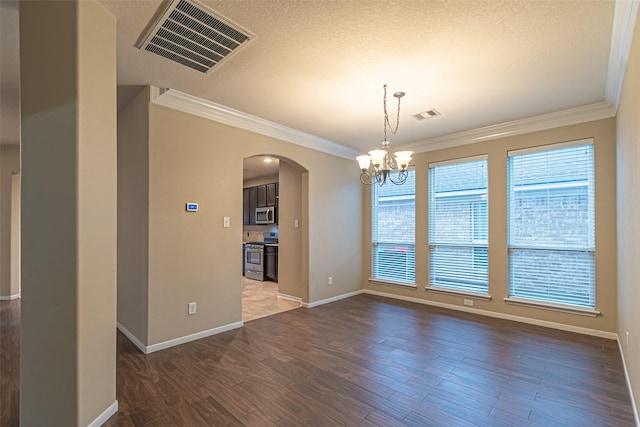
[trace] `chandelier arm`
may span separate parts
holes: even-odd
[[[365,185],[371,185],[370,178],[370,177],[366,172],[362,172],[360,176],[361,183]]]
[[[374,175],[368,175],[370,174],[366,171],[361,173],[360,178],[362,184],[367,185],[372,185],[376,184],[383,185],[381,184],[385,182],[381,179],[381,173],[379,172],[372,174]]]
[[[396,185],[400,185],[405,183],[408,177],[408,170],[403,170],[405,171],[399,171],[397,174],[397,178],[394,180],[391,173],[388,177],[390,182]]]

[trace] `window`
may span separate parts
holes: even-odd
[[[415,284],[415,171],[411,170],[406,182],[402,185],[385,184],[384,186],[372,185],[372,278],[382,281],[403,284]]]
[[[595,287],[594,154],[593,145],[582,140],[576,142],[509,152],[508,163],[508,231],[509,261],[509,297],[589,308],[595,308]]]
[[[429,287],[457,291],[488,294],[488,189],[487,158],[483,157],[458,161],[429,164],[429,183],[428,228],[429,238]]]

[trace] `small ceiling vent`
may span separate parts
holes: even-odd
[[[201,72],[206,73],[226,59],[253,39],[255,35],[203,5],[193,0],[172,0],[168,6],[149,27],[150,29],[135,47],[152,52]]]
[[[435,109],[431,109],[414,115],[413,117],[417,119],[418,120],[423,120],[442,115],[442,114]]]

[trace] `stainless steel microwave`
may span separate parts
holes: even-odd
[[[275,221],[275,207],[260,207],[256,208],[255,215],[255,224],[273,224]]]

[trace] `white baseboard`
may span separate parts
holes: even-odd
[[[196,340],[231,330],[243,327],[245,322],[240,321],[215,328],[199,332],[167,341],[147,346],[147,354],[165,349]]]
[[[117,327],[129,340],[145,354],[147,354],[165,349],[189,342],[224,332],[245,326],[242,321],[199,332],[148,346],[144,345],[139,339],[118,322]]]
[[[553,322],[506,314],[449,304],[432,301],[413,297],[409,297],[387,293],[365,289],[362,293],[397,299],[427,305],[435,306],[453,310],[467,312],[480,315],[508,320],[556,329],[609,339],[617,339],[616,333],[597,330],[569,325]]]
[[[0,301],[5,301],[14,300],[20,298],[20,294],[16,294],[14,295],[4,296],[0,296]]]
[[[144,353],[147,354],[147,348],[145,344],[144,344],[134,335],[119,322],[117,322],[117,329],[121,332],[137,347]]]
[[[165,349],[189,342],[224,332],[245,326],[242,321],[199,332],[148,346],[145,345],[121,324],[118,321],[117,327],[129,340],[145,354],[147,354]]]
[[[278,291],[277,296],[278,298],[282,298],[283,299],[292,301],[296,302],[301,303],[302,301],[300,297],[297,297],[286,294],[280,293]]]
[[[302,303],[303,308],[312,308],[340,300],[361,294],[363,293],[363,290],[355,291],[322,300],[310,303]]]
[[[87,427],[98,427],[105,423],[108,419],[118,411],[118,404],[117,400],[112,404],[101,414],[92,422]]]
[[[553,322],[489,311],[449,304],[418,298],[399,295],[366,289],[364,289],[311,303],[301,303],[304,308],[311,308],[361,294],[368,294],[412,302],[425,305],[429,305],[459,311],[467,312],[480,315],[508,320],[561,330],[609,339],[615,340],[619,339],[616,333],[569,325]]]
[[[628,372],[623,350],[622,347],[619,336],[618,336],[617,340],[619,348],[620,353],[622,358],[623,365],[627,386],[631,400],[632,407],[634,415],[635,422],[637,427],[640,427],[640,418],[637,406],[636,406],[632,387]]]

